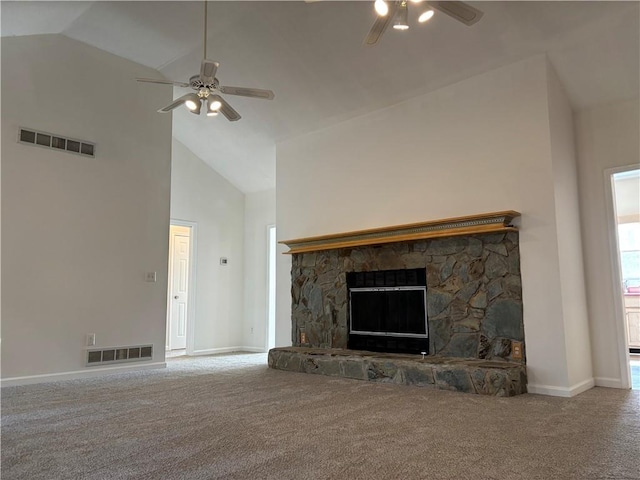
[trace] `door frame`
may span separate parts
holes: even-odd
[[[266,325],[265,334],[265,352],[268,352],[270,348],[270,336],[271,324],[270,320],[272,307],[274,311],[273,320],[274,331],[273,340],[273,345],[275,348],[275,339],[276,310],[275,307],[276,299],[271,300],[270,291],[271,282],[270,273],[271,269],[274,268],[274,276],[273,287],[275,291],[275,297],[277,297],[276,279],[278,275],[275,275],[277,260],[277,235],[276,224],[268,224],[266,228],[267,259],[266,266],[266,314],[265,321]],[[273,229],[276,235],[274,239],[275,245],[275,257],[272,265],[271,256],[271,247],[270,243],[271,237],[271,229]]]
[[[607,219],[607,227],[609,243],[610,263],[612,268],[613,280],[611,287],[613,292],[614,310],[616,330],[616,335],[621,376],[621,387],[625,389],[631,389],[631,378],[628,328],[624,311],[622,283],[622,270],[620,262],[620,253],[617,226],[614,181],[614,174],[640,169],[638,164],[610,168],[604,171],[606,211]]]
[[[185,227],[190,228],[189,245],[189,281],[187,305],[186,346],[186,355],[193,355],[195,340],[195,327],[194,329],[196,302],[196,276],[197,244],[197,223],[185,220],[170,218],[170,225]],[[170,317],[171,313],[170,309],[171,281],[170,275],[171,269],[171,261],[169,261],[168,270],[167,295],[167,314],[165,327],[167,332],[170,327]],[[170,260],[172,254],[170,251]]]

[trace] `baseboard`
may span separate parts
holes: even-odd
[[[258,347],[254,347],[244,346],[245,347],[241,347],[241,351],[243,351],[253,353],[266,353],[267,351],[263,348]]]
[[[528,393],[546,395],[570,398],[594,387],[595,383],[593,377],[570,387],[562,387],[528,384],[527,389]]]
[[[621,379],[615,378],[595,377],[595,386],[601,387],[614,388],[618,388],[620,389],[627,388],[622,385]]]
[[[590,378],[571,387],[570,392],[570,396],[572,397],[584,392],[594,387],[595,383],[594,378]]]
[[[236,346],[232,347],[225,347],[209,349],[194,350],[191,355],[199,356],[202,355],[210,355],[228,353],[246,352],[251,353],[263,353],[265,352],[263,348],[256,347],[242,346]]]
[[[85,370],[58,373],[6,378],[7,379],[0,379],[0,387],[18,386],[59,381],[97,377],[111,374],[154,369],[166,368],[166,362],[154,362],[141,364],[106,367],[92,367]]]

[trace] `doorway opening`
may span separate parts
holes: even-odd
[[[616,290],[621,294],[617,296],[619,304],[618,310],[622,312],[624,336],[626,341],[624,352],[628,357],[631,388],[640,390],[640,170],[636,166],[619,169],[611,174],[611,181],[615,227],[616,262],[614,262],[614,278],[619,284]]]
[[[268,242],[268,276],[267,283],[268,287],[267,314],[267,320],[266,351],[275,347],[275,335],[276,313],[276,228],[274,224],[267,227]]]
[[[172,220],[170,225],[169,240],[169,246],[166,335],[166,357],[174,357],[192,354],[193,350],[193,294],[195,290],[194,263],[195,247],[195,224],[190,222]]]

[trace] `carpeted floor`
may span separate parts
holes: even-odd
[[[640,479],[640,391],[595,388],[569,400],[529,394],[506,399],[269,370],[263,354],[238,355],[172,359],[167,369],[89,379],[2,389],[2,480],[23,479],[315,479],[384,480],[401,479],[509,480],[526,479]]]

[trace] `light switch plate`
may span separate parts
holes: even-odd
[[[145,277],[145,281],[148,282],[155,283],[157,278],[157,276],[156,272],[147,272]]]

